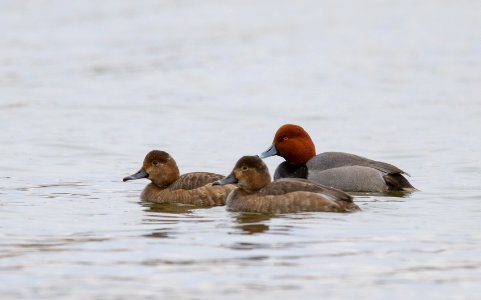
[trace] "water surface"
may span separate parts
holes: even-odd
[[[259,298],[267,299],[386,298],[473,299],[479,297],[481,280],[481,161],[479,153],[481,130],[481,5],[475,1],[319,1],[84,1],[47,1],[7,1],[0,4],[0,253],[0,293],[3,299],[156,299],[161,296],[178,299]],[[404,197],[359,194],[355,199],[364,212],[351,214],[307,213],[272,216],[231,213],[220,207],[206,209],[142,203],[138,197],[146,181],[122,183],[121,178],[138,170],[145,153],[154,148],[171,152],[183,173],[200,170],[227,174],[241,155],[260,153],[270,145],[276,128],[287,122],[304,125],[314,139],[318,151],[346,151],[395,164],[413,175],[409,180],[421,191]],[[272,172],[281,159],[271,157],[266,161]]]

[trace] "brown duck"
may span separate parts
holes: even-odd
[[[213,186],[211,183],[224,177],[222,175],[205,172],[198,172],[188,173],[180,176],[179,170],[175,161],[166,151],[154,150],[147,154],[144,160],[142,168],[135,174],[123,178],[124,181],[146,178],[152,181],[144,189],[141,195],[141,200],[157,203],[177,203],[190,204],[198,206],[212,206],[225,205],[226,198],[230,191],[236,188],[231,184],[223,186]]]
[[[311,182],[304,179],[282,179],[272,182],[267,166],[264,163],[258,156],[245,156],[239,159],[230,175],[213,183],[219,185],[237,183],[238,187],[229,194],[226,205],[228,210],[233,211],[264,213],[284,213],[313,211],[326,212],[349,212],[361,210],[354,202],[351,196],[339,190]]]

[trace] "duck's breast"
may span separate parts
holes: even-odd
[[[306,165],[292,165],[287,162],[288,161],[283,161],[276,169],[274,175],[274,180],[280,179],[283,178],[298,178],[307,179],[308,173],[308,169]]]

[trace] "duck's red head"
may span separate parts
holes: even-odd
[[[285,124],[278,129],[273,140],[273,147],[262,154],[261,157],[268,157],[276,154],[284,158],[289,163],[295,165],[305,164],[310,159],[316,155],[315,145],[307,132],[301,126],[290,124]]]

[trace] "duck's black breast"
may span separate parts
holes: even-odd
[[[308,173],[308,169],[306,165],[294,165],[290,164],[286,161],[284,161],[276,168],[274,176],[274,180],[276,180],[282,178],[298,178],[307,179]]]

